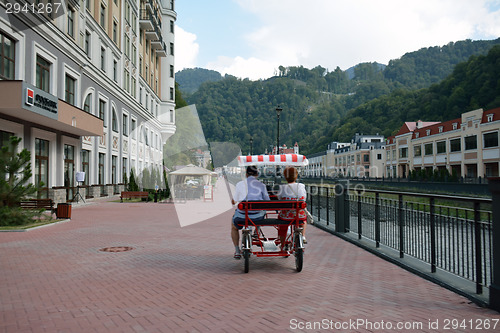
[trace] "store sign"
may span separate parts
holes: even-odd
[[[23,82],[23,104],[25,109],[48,117],[54,119],[58,119],[58,98],[54,96],[27,83]]]

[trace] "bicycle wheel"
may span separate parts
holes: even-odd
[[[250,254],[250,250],[243,250],[244,266],[244,272],[247,273],[249,272],[249,264]]]
[[[296,249],[295,252],[295,260],[296,268],[297,272],[301,272],[301,271],[303,267],[303,249]]]

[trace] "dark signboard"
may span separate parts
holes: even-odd
[[[58,98],[42,90],[27,83],[23,82],[23,108],[44,116],[54,119],[58,120]]]

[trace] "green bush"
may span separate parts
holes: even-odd
[[[0,208],[0,226],[20,226],[29,224],[33,222],[33,218],[37,215],[41,214],[41,212],[24,210],[18,207],[9,207],[5,206]]]

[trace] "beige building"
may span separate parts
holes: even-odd
[[[332,143],[327,151],[326,158],[327,164],[326,171],[329,176],[334,177],[338,176],[345,177],[382,177],[383,175],[385,156],[385,146],[384,137],[380,135],[364,135],[356,134],[351,141],[351,143]]]
[[[458,177],[470,178],[499,176],[500,149],[498,139],[498,134],[500,127],[500,108],[486,111],[480,109],[464,113],[460,118],[444,122],[423,123],[425,122],[406,123],[395,136],[388,138],[386,160],[386,171],[385,176],[400,177],[408,177],[410,170],[431,169],[445,169],[451,174],[455,173]]]
[[[117,190],[117,185],[123,182],[133,168],[138,176],[146,169],[162,174],[163,146],[171,135],[175,133],[175,79],[174,74],[176,13],[173,0],[28,0],[12,1],[0,1],[0,136],[4,142],[10,135],[21,136],[23,147],[31,151],[34,183],[43,182],[46,186],[41,195],[55,198],[54,189],[64,190],[66,200],[71,200],[76,185],[75,176],[76,172],[85,172],[83,183],[87,195],[106,195]],[[37,4],[38,12],[7,10],[13,2]],[[151,189],[158,184],[143,184]],[[15,96],[20,99],[10,101]]]

